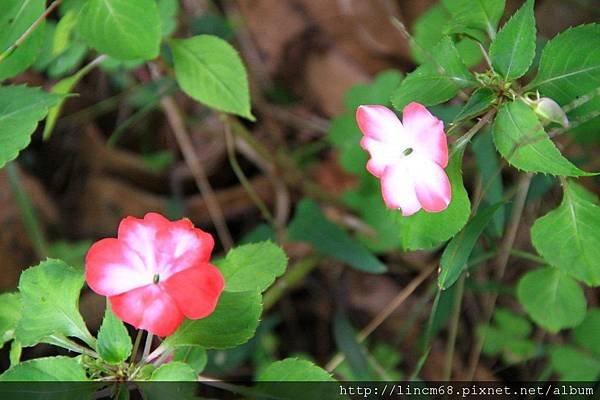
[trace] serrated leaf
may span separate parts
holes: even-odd
[[[393,94],[391,100],[396,109],[401,110],[411,102],[417,102],[427,106],[439,104],[448,100],[455,96],[461,88],[465,88],[475,85],[473,77],[461,59],[455,46],[449,37],[444,37],[432,51],[432,60],[420,66],[413,72],[407,75],[398,88]]]
[[[597,334],[600,332],[600,309],[596,308],[589,310],[583,322],[574,329],[572,333],[574,339],[579,345],[600,357],[600,335]]]
[[[21,316],[21,301],[19,293],[4,293],[0,295],[0,349],[7,342],[14,338],[15,329]]]
[[[494,38],[496,34],[496,29],[499,21],[502,16],[505,5],[505,0],[446,0],[441,2],[449,9],[453,17],[452,21],[455,25],[463,27],[467,32],[471,29],[478,30],[484,33],[490,38]],[[460,29],[457,33],[461,33]]]
[[[274,362],[258,375],[257,381],[272,382],[281,382],[292,381],[303,382],[326,381],[334,382],[331,375],[324,370],[309,361],[296,358],[288,358],[283,360]]]
[[[321,252],[358,270],[371,273],[384,273],[387,269],[385,265],[363,246],[352,238],[342,229],[334,223],[329,221],[314,201],[307,199],[303,199],[297,206],[296,213],[288,228],[289,239],[309,243]]]
[[[183,91],[194,99],[216,109],[236,114],[253,121],[255,119],[251,112],[249,89],[246,70],[236,50],[227,42],[214,36],[206,35],[200,35],[188,39],[178,40],[174,39],[168,42],[172,51],[176,78]]]
[[[131,339],[125,326],[114,314],[111,310],[108,302],[107,302],[105,314],[103,321],[98,333],[98,352],[102,359],[110,364],[116,365],[122,363],[130,356],[132,349],[132,344]]]
[[[208,360],[207,353],[205,349],[199,346],[177,346],[173,353],[173,361],[179,361],[188,364],[192,367],[196,374],[200,374],[204,369],[206,365]]]
[[[596,381],[600,376],[600,360],[576,349],[569,346],[553,346],[550,350],[550,365],[554,371],[558,373],[563,381],[587,381],[591,382]]]
[[[32,88],[24,86],[5,86],[0,88],[0,168],[4,166],[6,162],[10,161],[16,158],[19,152],[29,145],[31,135],[35,130],[39,121],[45,117],[49,108],[54,105],[59,101],[60,97],[43,91],[38,88]]]
[[[0,376],[0,381],[84,381],[88,380],[85,371],[80,363],[74,358],[62,356],[54,357],[39,358],[23,362],[10,368]]]
[[[538,119],[534,111],[521,100],[503,104],[500,108],[493,126],[493,136],[495,145],[499,153],[513,166],[527,172],[540,172],[563,176],[581,176],[594,175],[579,169],[563,156],[550,139]]]
[[[586,300],[582,290],[574,280],[557,268],[547,267],[529,272],[522,276],[517,287],[517,295],[520,303],[535,322],[553,334],[563,329],[576,326],[584,319],[586,311]]]
[[[536,32],[534,12],[534,0],[527,0],[525,4],[514,14],[498,33],[490,47],[490,57],[494,70],[502,76],[505,81],[511,81],[524,75],[529,69],[535,57],[536,37]]]
[[[60,334],[77,337],[93,347],[95,341],[89,332],[79,312],[78,305],[80,292],[84,282],[84,275],[82,270],[75,270],[59,260],[47,259],[37,266],[29,268],[22,272],[19,283],[19,291],[21,295],[23,306],[23,314],[16,331],[16,338],[26,347],[35,345],[48,336],[55,334]]]
[[[2,54],[19,39],[42,14],[45,8],[45,0],[3,0],[0,12],[0,54]],[[43,23],[31,33],[29,37],[10,54],[6,54],[7,57],[0,61],[0,81],[14,76],[20,73],[34,63],[44,39],[44,25]]]
[[[281,248],[270,241],[243,245],[235,248],[229,251],[226,258],[217,263],[226,282],[225,290],[232,292],[257,291],[262,292],[268,288],[274,281],[276,277],[282,275],[286,268],[287,264],[287,257]]]
[[[194,370],[191,366],[185,363],[177,361],[173,361],[163,365],[156,369],[152,374],[150,380],[153,381],[197,381],[197,375]]]
[[[467,102],[460,111],[458,115],[454,118],[454,122],[457,122],[472,118],[482,114],[492,106],[497,100],[497,96],[494,91],[488,88],[479,88],[472,93]]]
[[[447,289],[456,282],[466,267],[466,264],[479,237],[485,228],[501,205],[501,202],[478,212],[476,216],[467,224],[463,230],[452,239],[446,247],[442,255],[440,264],[441,266],[441,272],[438,278],[438,286],[443,290]]]
[[[409,217],[402,217],[398,216],[400,225],[400,237],[404,248],[408,250],[427,249],[436,247],[451,238],[463,228],[467,222],[471,211],[470,201],[466,189],[464,188],[461,170],[462,158],[462,152],[457,151],[450,159],[446,169],[451,185],[451,191],[452,199],[447,209],[438,213],[428,213],[422,210]]]
[[[538,73],[533,81],[528,85],[526,89],[537,89],[545,96],[549,97],[563,105],[573,100],[578,96],[591,93],[600,86],[600,24],[587,24],[568,29],[556,36],[545,45],[542,54]]]
[[[237,346],[246,342],[253,336],[257,328],[262,310],[262,298],[259,292],[230,292],[224,291],[221,295],[215,311],[208,317],[197,320],[186,320],[177,330],[163,342],[165,346],[172,347],[182,345],[198,345],[207,349],[216,348],[228,348]]]
[[[80,35],[88,44],[99,52],[107,54],[120,60],[132,60],[139,59],[150,60],[158,57],[161,38],[161,23],[157,5],[154,0],[87,0],[78,16],[78,31]]]
[[[559,207],[536,220],[531,230],[532,243],[538,252],[550,263],[573,277],[582,281],[591,286],[600,286],[600,224],[600,208],[595,202],[594,196],[576,183],[567,180],[563,187],[563,200]]]

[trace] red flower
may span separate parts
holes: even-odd
[[[188,220],[171,221],[156,213],[147,213],[142,220],[128,216],[120,222],[117,238],[105,238],[93,244],[86,255],[86,280],[91,289],[97,293],[108,297],[113,313],[123,321],[159,336],[167,336],[173,333],[183,321],[184,316],[190,319],[199,319],[210,315],[214,310],[224,286],[224,280],[219,270],[208,262],[215,243],[211,235],[197,228]]]

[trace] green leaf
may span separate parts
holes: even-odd
[[[510,19],[499,32],[490,47],[490,56],[494,70],[502,76],[505,81],[511,81],[524,75],[529,69],[535,57],[536,37],[536,32],[534,12],[534,0],[528,0]]]
[[[262,394],[256,397],[276,398],[293,400],[308,399],[329,399],[338,398],[339,394],[337,385],[304,385],[300,391],[296,385],[282,384],[277,384],[280,382],[335,382],[329,373],[312,363],[308,361],[296,358],[288,358],[283,360],[274,362],[262,371],[257,378],[258,383],[257,387],[257,391]]]
[[[111,310],[108,302],[107,302],[105,314],[102,324],[98,333],[98,352],[102,359],[110,364],[116,365],[125,361],[131,353],[132,349],[132,344],[131,339],[125,326],[122,321],[117,318]]]
[[[356,337],[356,333],[344,313],[338,311],[335,316],[333,323],[333,331],[335,342],[339,350],[344,354],[346,359],[357,379],[366,381],[373,380],[373,376],[371,375],[364,347],[358,341]]]
[[[410,41],[410,48],[412,56],[417,63],[421,64],[431,60],[431,56],[430,49],[433,49],[448,32],[448,24],[453,18],[450,12],[454,10],[446,4],[435,4],[419,17],[414,24],[413,31],[413,38],[415,39]],[[482,54],[476,42],[468,38],[464,38],[456,43],[456,48],[465,64],[469,66],[477,65],[482,60]],[[453,0],[452,3],[457,0]]]
[[[521,100],[503,104],[500,109],[493,126],[493,136],[495,145],[499,153],[513,166],[527,172],[540,172],[563,176],[581,176],[594,175],[579,169],[563,156],[550,139],[538,119],[534,111]]]
[[[559,34],[547,43],[543,50],[538,73],[533,81],[528,85],[526,89],[537,89],[544,95],[549,97],[563,105],[573,100],[578,96],[590,93],[600,86],[600,24],[588,24],[571,28]]]
[[[582,290],[574,280],[560,270],[555,268],[548,267],[528,272],[519,281],[517,291],[519,301],[530,316],[535,322],[549,331],[555,333],[562,329],[576,326],[584,319],[586,311],[586,300]]]
[[[595,202],[594,195],[588,192],[581,186],[568,180],[563,187],[563,200],[559,207],[536,220],[531,230],[532,243],[538,252],[550,263],[573,277],[582,281],[591,286],[600,286],[600,228],[600,208]]]
[[[448,240],[461,230],[467,222],[470,214],[470,203],[468,195],[463,183],[461,171],[462,155],[462,151],[456,151],[454,155],[450,158],[448,166],[446,170],[451,184],[451,201],[447,209],[438,213],[428,213],[422,210],[409,217],[402,217],[398,216],[401,226],[400,235],[403,247],[407,250],[427,249],[436,247]]]
[[[358,270],[371,273],[382,273],[387,270],[386,266],[364,247],[349,236],[345,231],[335,224],[329,221],[314,201],[307,199],[303,199],[297,206],[296,213],[288,228],[288,233],[291,240],[299,241],[309,243],[321,252]]]
[[[417,102],[427,106],[435,105],[447,101],[456,95],[461,88],[469,87],[474,85],[473,77],[462,61],[455,46],[449,37],[444,37],[432,51],[433,60],[420,66],[413,72],[407,75],[399,87],[392,96],[392,103],[396,109],[401,110],[411,102]]]
[[[178,361],[183,362],[190,365],[194,370],[196,374],[200,374],[204,369],[206,365],[208,360],[207,353],[205,349],[199,346],[177,346],[173,354],[173,361]]]
[[[550,365],[554,371],[558,373],[563,381],[588,381],[590,382],[597,381],[600,376],[600,360],[587,354],[568,346],[553,346],[550,351]]]
[[[38,122],[46,116],[49,107],[53,106],[59,101],[60,97],[43,91],[38,88],[32,88],[24,86],[5,86],[0,88],[0,168],[4,166],[6,162],[10,161],[16,158],[19,152],[29,144],[31,135],[35,130]]]
[[[597,334],[600,332],[600,309],[597,308],[589,310],[583,322],[574,329],[572,333],[575,341],[581,346],[598,356],[600,356],[600,335]]]
[[[23,362],[10,368],[0,376],[0,381],[84,381],[88,380],[85,371],[80,363],[74,358],[62,356],[52,357],[39,358]]]
[[[17,340],[13,340],[10,347],[9,354],[10,365],[11,367],[20,363],[21,358],[22,354],[22,347],[21,343]]]
[[[482,114],[490,108],[497,100],[497,96],[494,91],[488,88],[479,88],[472,93],[467,102],[456,117],[454,118],[454,122],[457,122],[472,118]]]
[[[492,39],[496,36],[496,31],[498,23],[503,13],[505,5],[505,0],[443,0],[442,2],[449,10],[452,15],[452,24],[457,27],[461,27],[464,29],[453,29],[456,33],[467,32],[471,30],[477,30],[482,32]]]
[[[152,0],[88,0],[78,15],[78,30],[80,35],[88,44],[99,52],[104,53],[121,60],[132,60],[139,59],[150,60],[158,57],[161,38],[161,22],[156,2]]]
[[[156,369],[152,374],[150,380],[153,381],[197,381],[197,375],[193,368],[189,365],[183,362],[175,361],[163,365]]]
[[[479,237],[496,212],[502,204],[499,203],[478,212],[476,216],[467,224],[463,230],[452,239],[446,247],[441,258],[441,272],[438,278],[438,286],[443,290],[447,289],[457,281],[464,269],[474,247]]]
[[[55,334],[60,334],[77,337],[93,347],[95,341],[89,332],[78,310],[78,303],[80,292],[84,282],[84,275],[82,270],[75,270],[59,260],[48,259],[37,266],[26,269],[21,275],[19,285],[23,306],[23,315],[17,327],[16,334],[17,339],[26,347],[35,345],[48,336]]]
[[[161,31],[163,37],[167,37],[171,35],[175,30],[177,26],[177,16],[179,8],[179,2],[176,0],[158,0],[157,3],[159,11],[161,22]]]
[[[531,358],[535,355],[536,345],[533,341],[518,338],[510,335],[501,329],[491,326],[478,326],[476,331],[478,336],[486,336],[482,350],[484,354],[493,355],[502,354],[502,358],[509,364],[518,363],[522,362]]]
[[[0,12],[0,54],[2,54],[19,39],[42,14],[45,8],[45,0],[3,0]],[[0,81],[17,75],[34,63],[44,39],[44,24],[41,24],[28,38],[9,55],[0,62]]]
[[[498,327],[499,327],[504,331],[512,336],[523,338],[528,337],[532,331],[531,323],[527,319],[515,314],[506,308],[497,308],[494,313],[494,321]]]
[[[19,293],[4,293],[0,295],[0,349],[7,342],[15,338],[14,337],[15,329],[21,316],[21,299]]]
[[[274,282],[275,278],[283,274],[287,265],[287,257],[281,248],[271,242],[267,241],[258,243],[242,245],[229,251],[226,258],[217,263],[217,265],[225,278],[226,284],[225,290],[232,292],[255,291],[263,292]]]
[[[70,10],[60,19],[57,25],[53,36],[52,47],[52,55],[56,56],[62,53],[66,50],[70,43],[72,34],[76,26],[77,20],[77,12],[73,10]]]
[[[262,298],[259,292],[230,292],[224,291],[221,295],[215,311],[208,317],[197,320],[186,320],[177,330],[163,342],[165,346],[172,347],[182,345],[198,345],[207,349],[216,348],[228,348],[237,346],[246,342],[254,336],[262,310]]]
[[[227,42],[217,37],[206,35],[201,35],[192,38],[180,40],[172,39],[169,43],[173,56],[176,78],[183,91],[195,100],[222,111],[233,113],[254,121],[255,117],[251,114],[250,97],[246,70],[236,50]]]

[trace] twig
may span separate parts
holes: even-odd
[[[61,4],[62,0],[55,0],[33,23],[13,44],[0,54],[0,64],[9,56],[20,46],[27,40],[27,39],[39,26],[47,17],[50,14]]]
[[[366,327],[361,330],[357,336],[358,343],[361,343],[387,319],[427,278],[430,274],[434,272],[437,266],[436,264],[433,264],[425,269],[406,286],[385,308],[376,315]],[[325,369],[329,372],[333,371],[345,358],[344,354],[338,353],[329,361],[325,367]]]
[[[517,192],[511,216],[504,239],[501,244],[498,255],[496,266],[496,280],[500,281],[503,277],[518,230],[522,214],[524,209],[527,196],[532,177],[531,173],[523,175],[519,179]],[[468,381],[472,381],[476,371],[485,339],[485,333],[478,338],[469,360]],[[499,294],[496,292],[492,295],[485,313],[485,326],[489,325],[495,306]]]
[[[232,237],[227,226],[223,212],[218,202],[214,191],[207,177],[204,167],[198,158],[176,103],[171,96],[164,96],[161,100],[161,105],[167,117],[168,122],[174,134],[179,147],[201,193],[205,201],[209,215],[215,227],[220,240],[225,250],[229,250],[233,245]],[[160,75],[158,69],[154,64],[150,63],[149,68],[154,80],[160,79]]]

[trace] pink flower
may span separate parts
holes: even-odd
[[[381,105],[362,105],[358,107],[356,115],[358,124],[364,136],[361,141],[361,147],[369,152],[371,157],[367,164],[367,171],[381,179],[383,199],[388,208],[401,209],[403,217],[413,215],[422,208],[429,212],[440,212],[447,208],[451,199],[451,188],[449,180],[444,170],[448,162],[448,150],[447,141],[442,122],[430,113],[423,105],[412,102],[403,109],[403,121],[401,122],[393,111]]]
[[[213,312],[224,286],[224,280],[219,270],[208,262],[215,243],[211,235],[197,228],[187,219],[172,222],[157,213],[148,213],[141,219],[127,217],[121,221],[118,230],[118,238],[105,238],[93,244],[86,255],[86,280],[91,289],[97,293],[108,297],[112,310],[117,317],[137,328],[144,329],[159,336],[167,336],[173,333],[184,320],[184,316],[190,319],[204,318]]]

